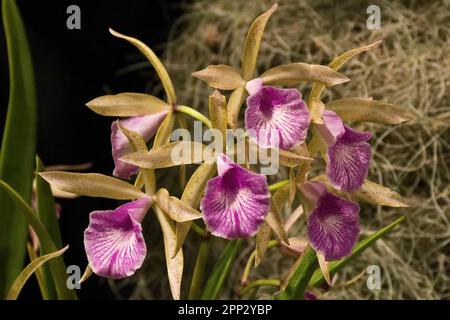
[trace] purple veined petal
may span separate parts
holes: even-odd
[[[328,110],[323,110],[322,117],[324,121],[324,125],[318,125],[317,127],[320,133],[328,145],[334,144],[336,140],[345,133],[344,123],[341,119],[335,112]]]
[[[311,246],[317,251],[324,255],[326,261],[330,261],[340,259],[350,254],[352,249],[356,243],[359,233],[359,206],[355,203],[339,197],[329,192],[325,192],[320,197],[317,202],[315,207],[311,213],[308,220],[308,233]]]
[[[247,108],[245,114],[245,125],[246,129],[255,131],[257,143],[263,147],[278,147],[285,150],[288,150],[304,141],[306,137],[310,122],[310,115],[305,103],[302,99],[301,93],[296,89],[283,89],[267,86],[263,86],[247,98]],[[254,87],[257,87],[257,83],[252,84],[257,79],[250,81],[247,85],[247,90],[253,91]]]
[[[201,202],[200,207],[204,215],[204,221],[209,231],[214,235],[228,239],[233,239],[249,237],[255,235],[270,209],[270,194],[268,188],[266,176],[245,169],[234,163],[225,154],[219,154],[217,160],[218,176],[209,180],[206,189],[205,194]]]
[[[121,125],[130,130],[137,132],[143,137],[146,142],[150,140],[154,135],[167,114],[167,111],[161,113],[142,116],[131,117],[123,120],[118,120],[113,122],[111,128],[111,139],[112,151],[115,167],[112,175],[128,180],[135,174],[138,172],[138,167],[125,163],[119,160],[122,157],[132,152],[133,150],[126,137],[121,131],[118,126],[117,121],[120,121]]]
[[[257,78],[247,82],[246,87],[247,92],[251,95],[253,95],[257,93],[263,86],[263,80],[259,78]]]
[[[337,139],[335,143],[329,147],[327,153],[329,160],[326,171],[327,176],[332,185],[338,189],[349,192],[353,192],[360,188],[367,176],[371,157],[371,147],[367,142],[371,137],[371,133],[365,132],[359,132],[344,125],[345,133]]]
[[[148,196],[135,201],[127,203],[113,210],[99,211],[95,211],[90,214],[90,222],[88,227],[84,233],[84,243],[86,252],[90,267],[97,275],[109,278],[118,279],[130,276],[142,266],[146,253],[146,246],[142,232],[141,222],[151,205],[151,200]]]

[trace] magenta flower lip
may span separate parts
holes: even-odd
[[[133,152],[132,148],[123,132],[120,130],[117,122],[120,121],[120,124],[127,129],[134,131],[140,134],[147,143],[155,134],[168,112],[164,111],[159,113],[142,116],[131,117],[123,120],[114,121],[111,126],[111,139],[112,151],[115,167],[113,175],[120,178],[128,180],[139,171],[138,167],[124,162],[119,159],[131,152]]]
[[[205,224],[210,232],[216,236],[228,239],[233,239],[249,237],[255,234],[269,211],[270,207],[270,194],[268,189],[267,180],[265,176],[245,169],[231,161],[225,154],[218,154],[217,161],[218,176],[209,180],[206,189],[205,194],[201,202],[200,207],[203,212]]]
[[[255,79],[248,82],[246,87],[250,95],[247,99],[247,108],[245,114],[245,129],[254,131],[257,142],[261,147],[276,147],[284,150],[288,150],[303,142],[306,137],[310,122],[310,115],[305,103],[302,99],[301,93],[296,89],[284,89],[268,86],[262,86],[262,79]]]
[[[99,211],[95,211],[90,214],[90,222],[88,227],[84,233],[84,239],[85,249],[89,264],[95,274],[109,278],[118,279],[130,276],[135,273],[136,270],[140,268],[145,258],[147,249],[142,232],[141,222],[151,205],[151,200],[149,196],[127,203],[113,210]]]
[[[325,186],[317,182],[308,182],[300,186],[300,188],[306,199],[313,204],[313,209],[310,214],[308,220],[308,232],[310,243],[313,249],[324,255],[326,261],[337,260],[349,255],[357,241],[359,234],[359,206],[355,203],[339,197],[327,191]]]
[[[333,111],[325,110],[323,114],[324,124],[318,126],[319,131],[328,145],[327,155],[329,160],[327,165],[326,172],[328,178],[331,184],[338,189],[349,192],[353,192],[359,189],[367,176],[371,158],[371,149],[367,141],[371,139],[371,133],[367,132],[360,132],[345,125],[339,117]]]

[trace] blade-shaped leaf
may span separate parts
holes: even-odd
[[[35,195],[36,203],[36,212],[39,219],[46,229],[57,248],[63,247],[57,214],[55,208],[55,204],[51,189],[49,184],[37,174],[36,175],[36,191]],[[45,284],[46,296],[50,299],[57,299],[56,293],[52,277],[50,271],[49,266],[44,266],[41,268],[42,272],[42,277]],[[36,173],[37,173],[46,171],[39,157],[36,158]],[[43,248],[41,248],[41,255],[44,254]]]
[[[34,166],[36,119],[36,100],[33,65],[22,20],[15,1],[2,0],[2,18],[6,40],[10,83],[8,108],[1,145],[0,160],[0,178],[7,182],[20,193],[27,203],[31,203],[32,182]],[[27,233],[27,226],[23,217],[18,211],[19,209],[3,190],[0,190],[0,202],[1,206],[0,215],[0,298],[5,296],[8,289],[23,267],[25,256]],[[3,105],[1,109],[7,109]]]
[[[205,69],[192,73],[192,77],[193,76],[201,80],[206,82],[209,86],[216,89],[225,90],[232,90],[245,86],[245,82],[238,71],[231,67],[226,65],[210,65]]]
[[[336,261],[330,262],[329,267],[329,271],[331,275],[338,271],[366,249],[373,245],[376,241],[391,232],[398,225],[407,219],[403,216],[402,216],[389,225],[385,227],[368,237],[362,240],[357,244],[353,250],[351,255],[343,259]],[[320,270],[316,270],[310,281],[309,285],[314,287],[320,285],[324,280],[324,276]]]
[[[260,77],[263,80],[264,84],[273,85],[296,86],[303,82],[318,82],[328,87],[344,83],[350,81],[350,79],[344,75],[333,70],[327,66],[302,63],[292,63],[290,64],[281,65],[270,69],[263,73]]]
[[[260,45],[266,24],[271,16],[278,7],[275,3],[270,9],[255,19],[250,27],[246,37],[243,53],[242,62],[242,73],[243,79],[247,81],[251,79],[254,73],[258,54]]]
[[[167,71],[159,59],[153,51],[147,46],[139,40],[119,33],[109,28],[110,33],[114,36],[126,40],[135,46],[148,60],[152,65],[157,73],[162,83],[167,96],[168,102],[170,105],[177,102],[176,96],[174,88],[171,80],[169,75]]]
[[[68,249],[68,245],[62,249],[58,251],[41,256],[32,261],[19,275],[14,282],[9,291],[6,297],[7,300],[16,300],[20,293],[23,287],[27,281],[35,271],[39,269],[43,264],[50,260],[60,256]]]
[[[175,223],[155,204],[155,213],[158,219],[162,229],[164,241],[166,263],[167,267],[167,272],[172,295],[174,300],[179,300],[181,292],[181,283],[183,271],[184,263],[184,258],[182,249],[181,248],[175,256],[174,253],[176,245]]]
[[[2,180],[0,180],[0,187],[10,196],[20,209],[19,211],[25,218],[28,224],[32,226],[38,237],[42,248],[46,254],[57,251],[56,247],[48,232],[39,220],[30,206],[26,202],[12,187]],[[67,276],[65,267],[62,258],[58,258],[51,261],[49,264],[53,279],[56,288],[58,299],[67,300],[76,300],[77,298],[75,291],[68,288],[66,282]]]
[[[231,128],[236,128],[241,107],[244,101],[246,95],[246,91],[244,87],[239,87],[230,95],[227,106],[227,116],[228,126]]]
[[[195,220],[201,218],[202,214],[198,211],[189,206],[186,202],[169,195],[168,189],[163,188],[158,190],[154,197],[155,201],[162,210],[173,220],[177,222],[183,222]]]
[[[202,143],[189,141],[177,141],[159,147],[155,147],[147,152],[138,151],[125,156],[120,159],[121,161],[135,165],[142,168],[151,169],[166,168],[180,165],[197,163],[201,161],[212,162],[214,158],[214,153],[212,149],[203,145]]]
[[[287,278],[289,280],[282,284],[282,288],[285,290],[279,294],[276,298],[281,300],[304,299],[304,293],[306,288],[309,283],[312,276],[318,265],[316,254],[312,248],[308,246],[303,253],[297,260],[294,264]]]
[[[415,117],[403,108],[390,104],[368,98],[360,98],[354,97],[352,98],[345,98],[332,101],[326,105],[327,109],[334,111],[345,121],[357,121],[378,123],[385,124],[397,124],[411,120]]]
[[[172,109],[171,105],[156,97],[147,94],[137,93],[122,93],[114,95],[107,95],[95,98],[85,105],[98,114],[105,116],[125,117],[132,116],[140,116],[170,111]]]
[[[35,274],[42,297],[44,300],[48,300],[55,299],[56,294],[56,292],[54,296],[50,291],[47,286],[47,282],[44,275],[42,268],[36,270]],[[29,241],[27,244],[27,250],[30,261],[31,262],[37,259],[38,257],[37,253]],[[54,287],[53,288],[55,291]]]
[[[52,185],[61,190],[85,196],[108,198],[122,200],[139,199],[147,195],[133,185],[113,177],[94,173],[75,173],[67,172],[50,171],[38,173],[40,176]]]
[[[206,282],[201,298],[203,300],[212,300],[216,299],[218,294],[222,287],[230,271],[232,265],[239,249],[242,243],[242,240],[232,240],[234,241],[229,241],[224,250],[223,250]]]

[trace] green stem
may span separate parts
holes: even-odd
[[[204,274],[206,264],[208,257],[210,246],[210,242],[208,238],[203,238],[200,246],[196,261],[192,278],[191,283],[188,299],[191,300],[199,299],[201,294],[201,289],[202,281]]]
[[[253,265],[256,257],[256,251],[255,249],[249,257],[242,276],[241,281],[241,286],[243,287],[247,285],[248,278]],[[280,241],[276,240],[271,240],[268,244],[267,249],[278,245]]]
[[[202,237],[208,237],[208,232],[199,226],[194,222],[193,221],[191,226],[192,230]]]
[[[246,286],[241,289],[240,294],[243,295],[247,293],[254,288],[256,288],[260,286],[265,286],[280,287],[281,283],[282,282],[278,279],[261,279],[250,282],[247,286]]]
[[[200,121],[205,124],[208,128],[212,128],[212,126],[211,122],[206,116],[194,109],[190,107],[182,105],[176,105],[175,107],[175,111],[184,113],[194,118],[195,119]]]
[[[269,191],[272,192],[277,190],[288,184],[291,181],[288,179],[286,179],[275,183],[268,186]]]

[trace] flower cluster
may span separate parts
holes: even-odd
[[[265,24],[278,6],[274,5],[271,9],[256,19],[248,32],[240,71],[224,65],[213,65],[192,74],[217,90],[210,97],[210,120],[194,109],[178,103],[169,75],[153,51],[138,40],[112,31],[113,35],[128,41],[138,48],[149,60],[159,75],[167,96],[167,102],[152,96],[136,93],[126,93],[96,98],[86,105],[97,113],[106,116],[123,117],[112,122],[111,131],[112,156],[115,164],[113,175],[123,180],[102,176],[46,174],[45,179],[63,190],[90,196],[101,196],[130,201],[113,210],[95,211],[90,214],[90,222],[84,234],[84,242],[90,268],[98,275],[116,279],[132,275],[143,263],[147,251],[141,224],[149,209],[153,208],[163,230],[169,279],[173,296],[179,298],[183,264],[182,245],[194,219],[203,218],[207,233],[226,239],[248,238],[257,234],[257,253],[261,254],[267,246],[273,231],[284,245],[289,247],[288,229],[300,216],[295,209],[283,224],[282,210],[285,203],[291,204],[298,200],[300,209],[305,212],[307,225],[307,242],[325,263],[348,256],[357,242],[359,234],[359,205],[351,200],[365,186],[371,157],[370,139],[371,133],[357,131],[344,124],[345,117],[354,106],[345,99],[340,103],[325,105],[320,100],[321,93],[325,88],[350,81],[336,70],[351,57],[377,46],[380,42],[347,52],[328,66],[294,63],[275,67],[254,78],[256,59]],[[174,161],[170,152],[179,142],[169,142],[176,118],[182,124],[179,114],[187,114],[222,132],[228,128],[239,128],[239,112],[245,100],[246,104],[244,127],[255,134],[247,136],[248,142],[262,148],[278,151],[290,173],[288,181],[269,185],[268,178],[247,163],[234,162],[235,151],[231,150],[214,155],[217,164],[202,163],[188,182],[180,199],[170,196],[165,188],[157,191],[154,170],[174,166],[192,164],[194,160]],[[386,116],[380,112],[378,103],[364,100],[367,113],[358,120],[383,123]],[[326,162],[326,175],[309,178],[313,158],[320,153]],[[297,87],[300,82],[312,82],[313,86],[306,102]],[[390,200],[366,197],[375,204],[392,205]],[[378,195],[382,187],[370,182],[369,188],[379,188],[366,194]],[[228,100],[217,91],[233,90]],[[147,151],[147,146],[154,136],[153,147]],[[136,176],[133,185],[125,182]],[[396,112],[396,108],[390,107],[389,112]],[[407,120],[398,116],[399,122]]]

